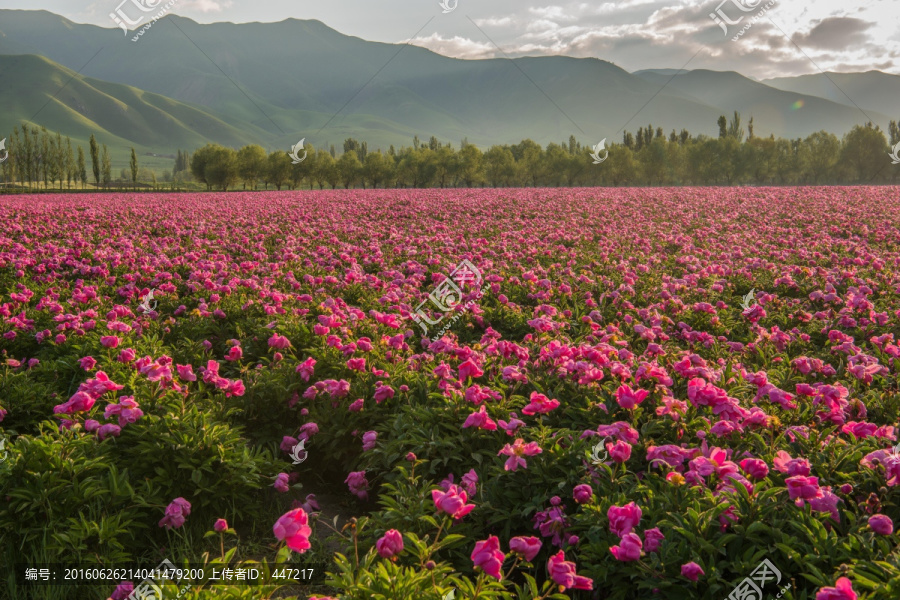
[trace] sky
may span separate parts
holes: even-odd
[[[287,18],[316,19],[343,33],[375,41],[416,44],[445,55],[469,59],[534,55],[561,55],[602,58],[629,71],[654,68],[732,70],[759,79],[830,71],[847,72],[878,70],[900,75],[900,2],[894,0],[630,0],[582,2],[522,0],[440,0],[396,0],[176,0],[171,12],[202,22],[277,22]],[[146,6],[164,5],[168,0],[0,0],[0,8],[45,9],[77,22],[114,27],[109,15],[123,2],[144,2]]]

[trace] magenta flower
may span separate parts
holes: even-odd
[[[360,471],[356,472],[351,472],[345,480],[345,483],[349,486],[350,492],[357,495],[359,499],[364,500],[368,499],[367,489],[369,484],[365,476],[365,471]]]
[[[240,346],[232,346],[229,350],[224,356],[225,360],[233,362],[238,361],[242,358],[243,354],[242,350]]]
[[[471,413],[467,418],[463,425],[463,428],[475,427],[486,430],[497,430],[497,424],[489,416],[486,411],[485,405],[481,405],[478,411]]]
[[[542,546],[541,540],[533,536],[518,536],[513,538],[509,541],[510,550],[522,556],[528,562],[532,562],[539,552]]]
[[[740,464],[741,469],[750,477],[757,480],[764,479],[768,474],[769,470],[766,462],[760,459],[749,458],[741,461]]]
[[[174,528],[179,528],[184,524],[186,516],[190,515],[191,509],[191,504],[183,498],[179,497],[171,502],[166,508],[164,518],[159,521],[159,527]]]
[[[608,515],[610,530],[621,538],[632,531],[639,523],[642,515],[642,511],[633,501],[628,504],[621,507],[613,505],[608,510]]]
[[[888,516],[881,514],[876,514],[869,517],[868,524],[873,531],[878,534],[887,536],[892,534],[894,529],[893,522]]]
[[[685,577],[694,582],[698,580],[699,576],[705,574],[703,570],[697,563],[693,562],[685,563],[681,568],[681,574]]]
[[[665,537],[658,528],[652,528],[646,530],[644,534],[644,550],[651,553],[657,551]]]
[[[314,373],[314,365],[316,364],[316,360],[310,357],[303,362],[299,364],[296,368],[296,372],[300,374],[301,378],[305,381],[308,382]]]
[[[279,540],[283,540],[291,550],[301,553],[305,553],[311,546],[309,539],[312,531],[308,524],[308,517],[305,511],[301,508],[297,508],[286,513],[278,519],[273,528],[274,535]]]
[[[793,500],[801,499],[806,500],[813,499],[820,495],[820,490],[817,477],[792,476],[785,480],[790,498]]]
[[[289,491],[289,475],[285,473],[279,473],[276,477],[276,479],[273,485],[276,491],[284,493]]]
[[[642,402],[649,395],[649,391],[641,389],[633,390],[630,386],[623,384],[617,390],[615,394],[617,402],[621,407],[629,410],[633,409]]]
[[[378,554],[383,558],[391,558],[403,551],[404,547],[402,536],[396,529],[391,529],[386,532],[383,537],[376,541],[376,549]]]
[[[214,531],[219,532],[225,532],[228,528],[228,522],[224,519],[220,518],[215,521],[214,526]]]
[[[365,372],[365,368],[366,358],[352,358],[347,361],[347,365],[348,369],[361,372]]]
[[[277,334],[273,334],[268,340],[268,346],[279,350],[283,350],[290,347],[291,344],[287,337]]]
[[[527,415],[544,414],[548,413],[556,408],[561,404],[557,399],[550,399],[544,395],[536,392],[531,392],[530,401],[522,410],[523,414]]]
[[[482,369],[470,357],[458,367],[460,381],[466,381],[469,377],[475,378],[480,377],[484,374]]]
[[[565,561],[564,553],[561,549],[558,553],[550,557],[547,564],[548,572],[554,582],[565,589],[572,589],[593,590],[593,581],[589,578],[576,575],[576,566],[573,562]]]
[[[510,436],[514,435],[521,427],[525,426],[525,422],[520,420],[515,412],[511,412],[509,422],[501,419],[499,422],[500,427],[505,430],[506,434]]]
[[[506,444],[497,454],[509,456],[505,463],[504,468],[507,471],[515,471],[520,467],[527,468],[527,463],[523,457],[528,456],[534,456],[543,452],[537,442],[530,442],[526,445],[521,438],[517,438],[512,445]]]
[[[125,580],[127,581],[123,581],[118,585],[110,596],[110,600],[125,600],[132,594],[134,587],[133,582]]]
[[[176,370],[178,377],[184,381],[196,381],[197,378],[193,371],[192,365],[176,365]]]
[[[580,504],[584,504],[589,503],[591,499],[593,494],[592,490],[590,486],[586,484],[580,484],[573,489],[573,497],[576,503]]]
[[[470,512],[475,508],[475,504],[466,504],[468,497],[467,493],[455,485],[450,485],[448,491],[438,490],[432,490],[432,497],[436,510],[447,514],[456,520],[459,520]]]
[[[630,458],[632,450],[632,446],[627,442],[620,440],[616,440],[614,444],[607,442],[606,444],[606,448],[609,453],[610,458],[617,463],[624,463]]]
[[[134,349],[127,348],[122,350],[121,350],[116,360],[119,362],[127,364],[134,361],[136,357],[136,353]]]
[[[118,425],[112,424],[105,424],[100,426],[97,430],[97,434],[100,441],[102,441],[111,436],[114,437],[119,437],[121,429]]]
[[[79,366],[86,371],[92,370],[98,362],[91,356],[87,356],[79,359]]]
[[[376,390],[373,396],[377,405],[384,401],[393,398],[395,394],[394,390],[389,386],[385,385],[380,385]]]
[[[376,446],[377,440],[377,431],[369,431],[364,433],[362,437],[362,447],[363,451],[367,451],[371,450]]]
[[[115,348],[119,345],[120,341],[117,336],[103,336],[100,340],[101,344],[107,348]]]
[[[476,569],[479,569],[488,575],[499,580],[502,578],[501,569],[505,556],[500,549],[500,543],[498,538],[492,535],[486,540],[476,542],[475,547],[471,555],[471,559]]]
[[[610,547],[610,551],[617,560],[624,562],[635,561],[640,559],[642,551],[642,543],[640,537],[635,533],[627,533],[621,539],[619,545]]]
[[[109,404],[104,411],[104,418],[108,419],[112,416],[118,416],[118,422],[120,427],[136,422],[144,414],[137,403],[132,396],[124,396],[119,398],[119,404]]]
[[[836,581],[836,587],[824,587],[819,590],[815,596],[815,600],[857,600],[857,595],[852,588],[852,583],[848,578],[842,577]]]

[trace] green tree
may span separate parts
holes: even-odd
[[[370,182],[373,189],[377,188],[379,183],[384,181],[390,177],[390,173],[393,163],[392,159],[386,159],[380,151],[368,153],[362,168],[362,174],[365,180]]]
[[[267,158],[266,151],[260,146],[256,144],[253,144],[242,147],[238,152],[237,158],[239,175],[245,184],[249,184],[251,190],[255,190],[258,182],[267,166]]]
[[[77,179],[75,159],[74,153],[70,138],[67,136],[66,141],[65,168],[67,185],[67,189],[71,191],[71,184],[73,179]]]
[[[840,158],[841,143],[836,136],[824,131],[820,131],[812,134],[805,139],[802,146],[801,157],[802,165],[812,178],[812,182],[815,186],[828,174],[832,173]]]
[[[89,141],[90,147],[90,154],[92,166],[92,171],[94,178],[95,186],[99,187],[100,181],[100,164],[98,144],[93,134],[92,134]]]
[[[337,165],[339,174],[339,178],[345,189],[347,189],[352,185],[359,180],[362,166],[356,151],[352,149],[345,151],[337,161]]]
[[[879,176],[885,173],[890,163],[888,144],[884,134],[877,126],[873,127],[872,123],[867,123],[865,127],[858,125],[845,135],[842,142],[841,161],[851,169],[851,175],[858,183],[870,183]]]
[[[101,160],[102,180],[104,187],[108,188],[111,181],[111,158],[107,146],[103,143],[102,149]]]
[[[206,184],[208,191],[212,189],[212,184],[208,181],[206,168],[218,146],[210,143],[194,152],[190,159],[189,165],[191,173],[196,180],[202,183]]]
[[[237,153],[234,149],[216,145],[209,154],[208,159],[204,167],[204,177],[209,186],[217,188],[224,192],[236,184],[239,179],[239,174],[237,158]]]
[[[277,150],[270,153],[267,160],[267,180],[276,186],[277,190],[281,191],[281,187],[290,180],[292,168],[292,160],[287,152],[281,150]]]
[[[77,157],[76,172],[78,180],[80,180],[82,189],[84,189],[87,177],[86,171],[85,156],[83,149],[80,145],[77,151]]]
[[[134,148],[132,146],[131,150],[130,165],[131,179],[135,192],[137,182],[139,169],[137,156]]]
[[[487,179],[491,186],[498,187],[501,185],[510,186],[516,175],[516,168],[515,159],[509,148],[495,145],[490,148],[484,156],[485,168],[485,172]]]

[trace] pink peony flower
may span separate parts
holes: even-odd
[[[225,532],[228,528],[228,524],[226,520],[220,518],[215,521],[214,527],[214,531],[219,532]]]
[[[224,356],[225,360],[233,362],[238,361],[242,358],[243,354],[240,346],[232,346],[229,350]]]
[[[509,543],[510,550],[522,556],[528,562],[532,562],[539,552],[542,546],[541,540],[533,536],[518,536],[511,539]]]
[[[463,428],[475,427],[486,430],[497,430],[497,424],[489,416],[486,411],[485,405],[481,405],[478,411],[471,413],[467,418],[463,425]]]
[[[500,427],[505,430],[506,434],[510,436],[514,435],[521,427],[525,426],[525,422],[518,419],[516,412],[511,412],[509,422],[501,419],[499,422]]]
[[[127,581],[123,581],[118,585],[110,596],[110,600],[125,600],[132,594],[134,587],[133,582],[125,580]]]
[[[120,341],[117,336],[103,336],[100,340],[101,344],[107,348],[115,348],[119,345]]]
[[[290,347],[291,344],[287,337],[277,334],[273,334],[268,340],[268,346],[279,350],[283,350]]]
[[[640,560],[642,548],[642,543],[640,537],[634,533],[627,533],[621,539],[619,545],[610,547],[610,551],[617,560],[624,562]]]
[[[632,531],[639,523],[642,515],[642,511],[633,501],[628,504],[621,507],[613,505],[608,510],[607,514],[609,521],[610,530],[621,538]]]
[[[475,508],[475,504],[466,504],[468,497],[467,493],[455,485],[450,485],[448,491],[438,490],[432,490],[432,496],[435,507],[438,512],[443,512],[458,520],[470,512]]]
[[[565,560],[564,552],[561,549],[558,553],[550,557],[547,564],[548,573],[556,584],[566,589],[572,589],[593,590],[593,581],[589,578],[576,575],[576,564]]]
[[[857,595],[852,588],[852,583],[848,578],[842,577],[836,581],[836,587],[823,587],[816,593],[815,600],[857,600]]]
[[[92,370],[98,362],[91,356],[87,356],[79,359],[79,366],[86,371]]]
[[[703,570],[697,563],[693,562],[685,563],[681,568],[681,575],[695,582],[698,580],[699,576],[705,574]]]
[[[289,492],[289,475],[285,473],[279,473],[276,477],[276,479],[273,485],[276,491],[283,493]]]
[[[376,549],[379,555],[383,558],[391,558],[403,551],[404,547],[402,536],[396,529],[391,529],[386,532],[383,537],[376,541]]]
[[[377,431],[369,431],[364,433],[362,437],[362,447],[363,451],[367,451],[371,450],[376,446],[377,440]]]
[[[191,504],[183,498],[180,497],[175,499],[165,508],[165,517],[159,521],[159,527],[174,528],[179,528],[184,524],[186,516],[190,515],[191,509]]]
[[[483,376],[483,371],[470,357],[458,367],[460,381],[466,381],[469,377],[475,378]]]
[[[649,395],[649,391],[641,389],[633,390],[630,386],[622,384],[617,390],[615,394],[617,402],[621,407],[629,410],[633,409],[642,402]]]
[[[621,440],[616,440],[614,444],[607,442],[606,447],[608,452],[613,461],[617,463],[624,463],[631,457],[632,446],[626,442]]]
[[[820,494],[820,490],[817,477],[792,476],[785,480],[790,498],[793,500],[802,499],[807,500],[816,498]]]
[[[193,371],[192,365],[176,365],[176,370],[178,377],[184,381],[196,381],[197,378]]]
[[[876,514],[869,517],[868,524],[873,531],[878,534],[887,536],[892,534],[894,526],[892,520],[888,516],[881,514]]]
[[[274,534],[277,539],[285,541],[288,547],[292,550],[300,553],[304,553],[312,547],[308,539],[312,532],[308,524],[308,517],[305,511],[301,508],[297,508],[286,513],[281,517],[277,521],[273,527]]]
[[[492,535],[486,540],[476,542],[475,547],[471,555],[471,559],[476,569],[479,569],[488,575],[499,580],[502,578],[501,569],[505,556],[500,549],[500,543],[498,538]]]
[[[750,477],[757,480],[764,479],[768,474],[769,470],[766,462],[760,459],[749,458],[741,461],[740,464],[741,469]]]
[[[356,472],[351,472],[345,480],[345,483],[349,486],[350,492],[357,495],[359,499],[364,500],[368,499],[367,489],[369,484],[365,476],[365,471],[360,471]]]
[[[590,486],[586,484],[580,484],[573,489],[573,497],[576,503],[580,504],[584,504],[589,503],[592,497],[593,492]]]
[[[300,374],[301,378],[305,381],[308,382],[314,373],[314,365],[316,364],[316,360],[310,357],[303,362],[299,364],[296,368],[296,372]]]
[[[665,537],[658,528],[652,528],[646,530],[644,534],[644,549],[648,552],[656,552],[660,546]]]
[[[503,468],[507,471],[516,471],[518,467],[527,468],[527,464],[523,456],[534,456],[543,452],[537,442],[530,442],[526,445],[521,438],[517,438],[513,445],[507,444],[498,452],[498,455],[504,455],[509,456]]]
[[[544,395],[536,392],[531,392],[530,401],[522,410],[523,414],[527,415],[544,414],[548,413],[556,408],[561,404],[557,399],[550,399]]]

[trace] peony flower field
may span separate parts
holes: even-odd
[[[0,561],[9,575],[0,596],[37,599],[134,598],[142,580],[115,574],[127,565],[257,569],[258,580],[223,585],[204,576],[159,583],[167,598],[447,599],[704,599],[870,600],[900,598],[900,447],[896,436],[900,408],[900,195],[897,188],[741,188],[366,190],[267,193],[22,195],[0,199],[0,436],[5,444],[0,465]],[[39,586],[25,577],[27,567],[111,568],[104,580]]]

